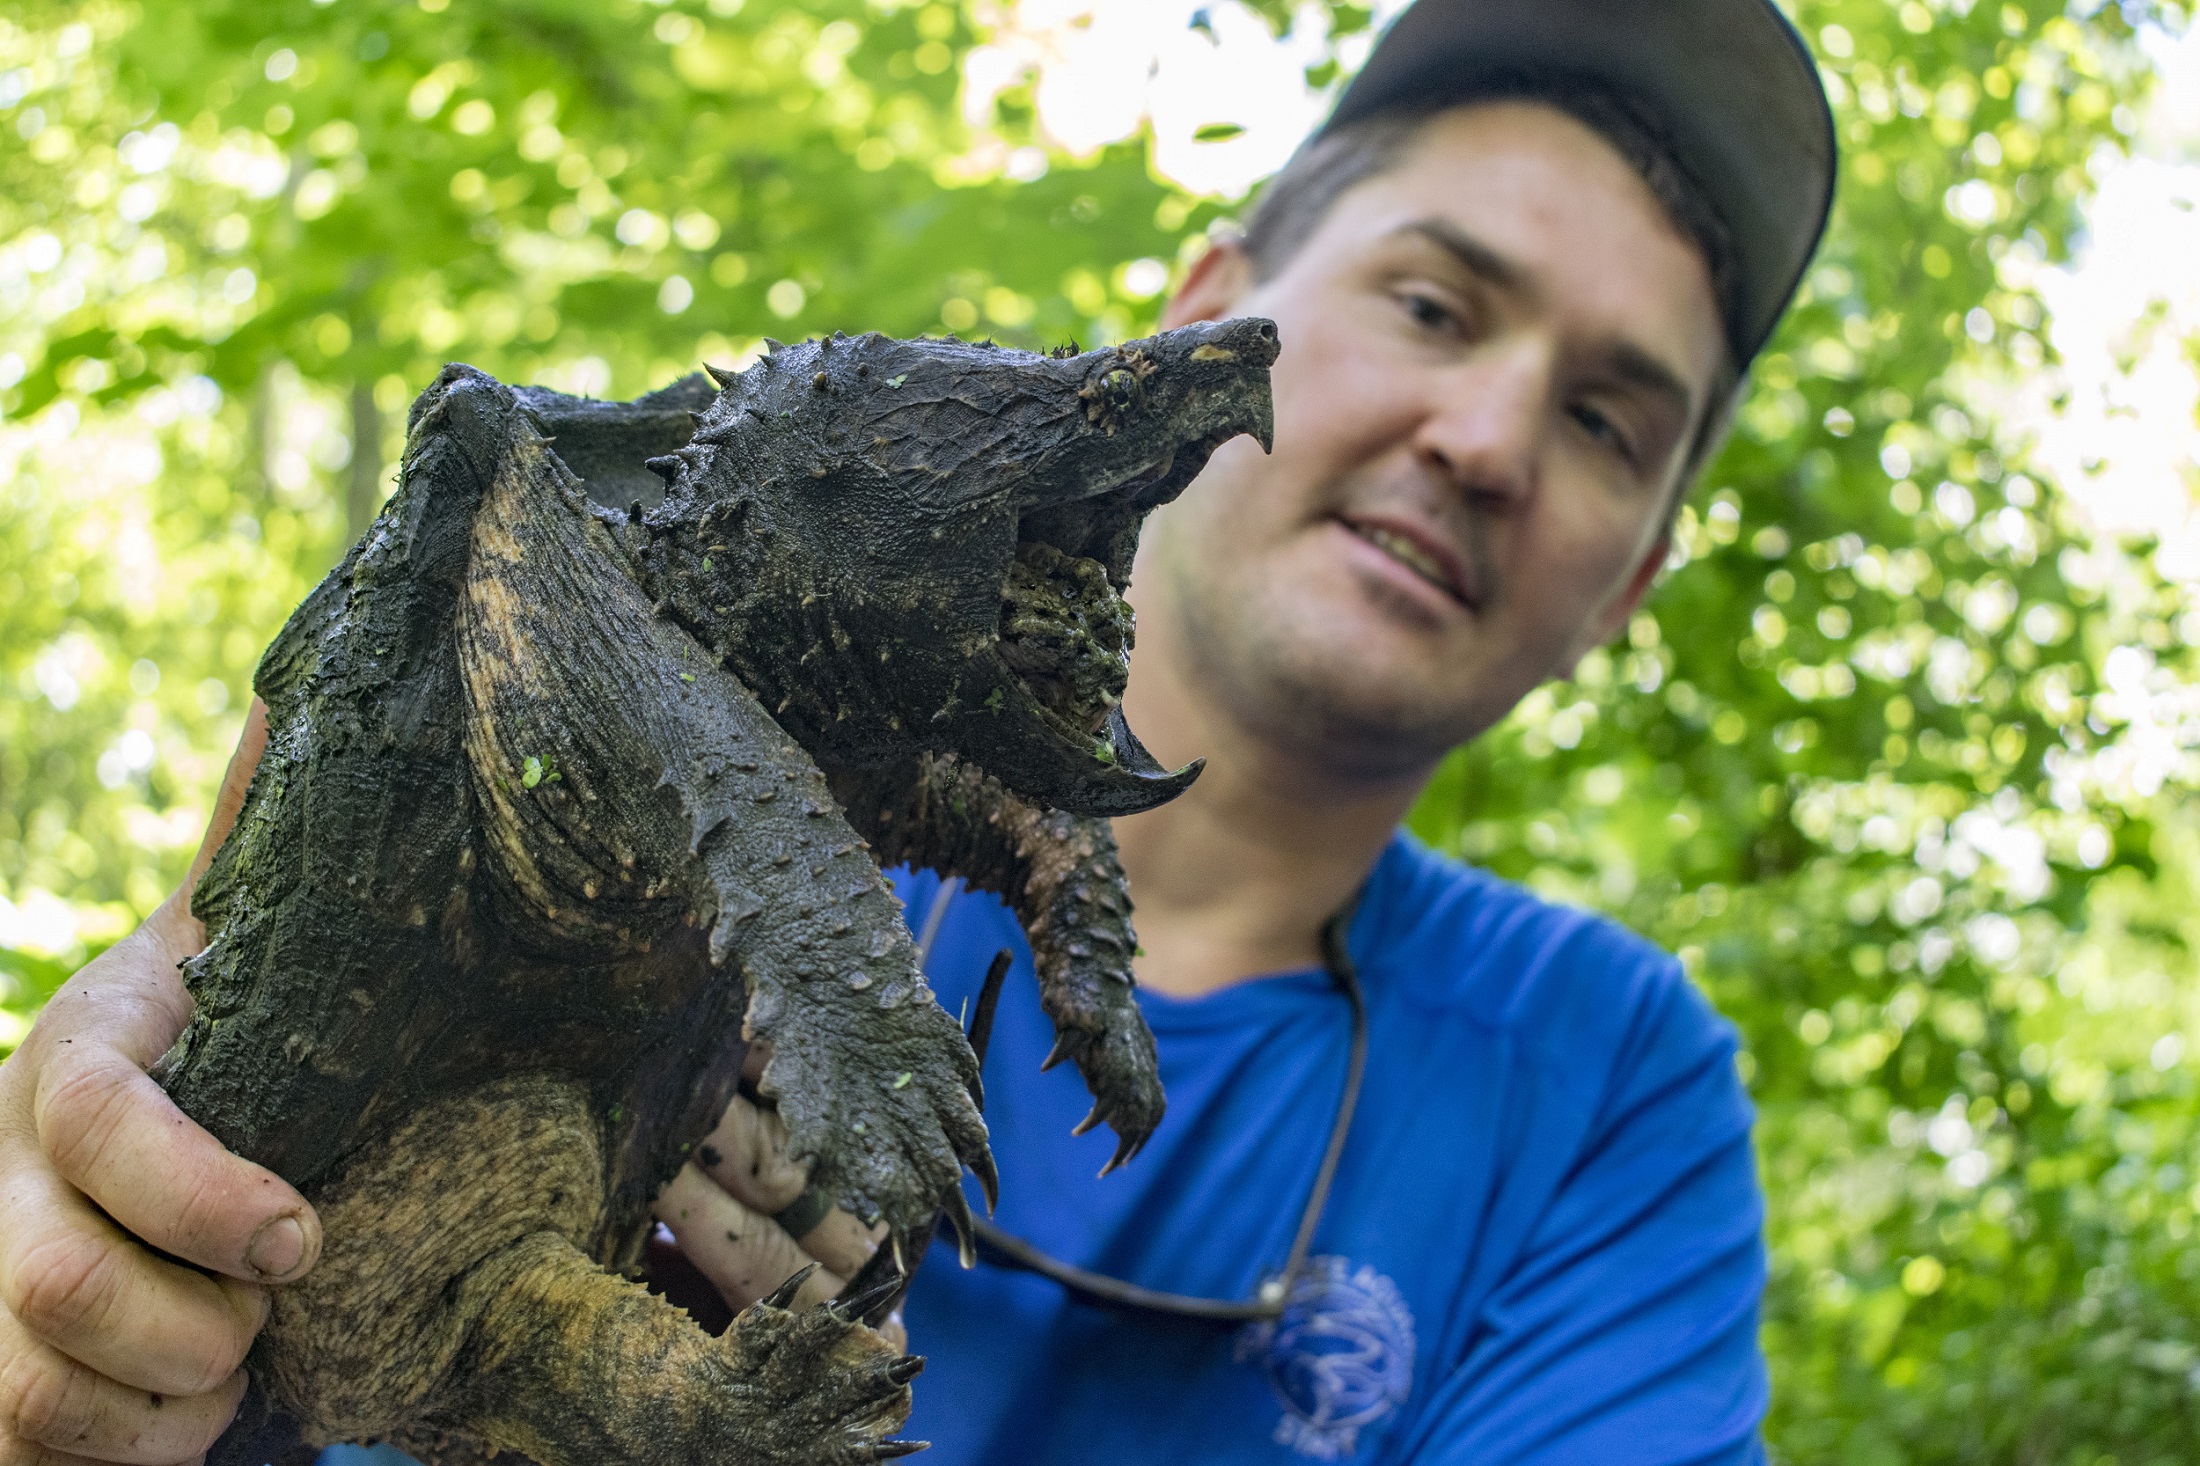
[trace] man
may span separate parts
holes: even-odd
[[[1622,627],[1663,563],[1669,518],[1816,243],[1831,190],[1831,126],[1806,52],[1765,0],[1424,0],[1393,26],[1331,120],[1269,190],[1243,238],[1222,241],[1191,269],[1166,321],[1259,313],[1281,327],[1273,456],[1240,439],[1148,527],[1135,578],[1140,640],[1129,696],[1132,722],[1164,761],[1207,755],[1208,772],[1182,800],[1117,825],[1144,946],[1138,968],[1172,1106],[1160,1133],[1127,1170],[1095,1181],[1108,1141],[1067,1137],[1084,1104],[1073,1075],[1036,1073],[1047,1039],[1028,985],[1010,981],[986,1066],[1005,1233],[972,1272],[935,1256],[910,1294],[906,1327],[931,1361],[911,1427],[949,1461],[1695,1462],[1756,1460],[1766,1384],[1754,1337],[1763,1270],[1747,1105],[1731,1070],[1733,1039],[1665,956],[1613,927],[1428,855],[1393,833],[1438,759]],[[187,1011],[173,964],[202,940],[179,897],[68,985],[0,1078],[0,1464],[190,1460],[227,1419],[265,1294],[313,1265],[318,1222],[282,1181],[222,1153],[143,1077]],[[809,1253],[844,1277],[870,1245],[845,1213],[818,1219],[768,1117],[740,1103],[659,1205],[691,1262],[739,1307]],[[997,948],[1023,944],[996,902],[905,879],[943,1002],[955,1009]],[[997,1259],[1097,1273],[1109,1308]],[[1261,1295],[1279,1281],[1286,1307],[1249,1323],[1188,1316]],[[1125,1284],[1200,1300],[1172,1312],[1120,1306]],[[258,730],[242,746],[209,840],[233,817]],[[1341,1105],[1350,1110],[1331,1181],[1323,1157]]]

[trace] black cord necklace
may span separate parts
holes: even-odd
[[[1324,965],[1333,987],[1345,999],[1351,1014],[1351,1041],[1346,1075],[1324,1153],[1283,1268],[1263,1280],[1252,1299],[1234,1300],[1178,1294],[1154,1289],[1069,1264],[983,1219],[974,1219],[974,1241],[980,1256],[995,1264],[1043,1275],[1085,1301],[1108,1307],[1225,1322],[1271,1320],[1280,1317],[1304,1265],[1338,1165],[1360,1092],[1368,1045],[1365,1000],[1345,938],[1358,895],[1322,927],[1321,940]],[[997,958],[989,972],[971,1026],[971,1040],[982,1064],[995,999],[1009,963]],[[959,893],[960,880],[945,880],[927,913],[919,939],[920,961],[928,961],[949,902]]]

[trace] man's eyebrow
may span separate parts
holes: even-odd
[[[1617,341],[1607,349],[1607,361],[1614,376],[1669,400],[1672,406],[1685,416],[1692,412],[1695,404],[1695,394],[1680,376],[1662,361],[1631,341]]]
[[[1401,227],[1394,233],[1419,236],[1451,255],[1468,271],[1501,290],[1532,300],[1536,294],[1535,283],[1520,265],[1450,221],[1438,216],[1417,220]]]

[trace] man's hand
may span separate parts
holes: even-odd
[[[805,1265],[820,1264],[801,1289],[794,1307],[809,1307],[832,1298],[869,1258],[885,1235],[834,1205],[797,1237],[773,1219],[806,1198],[808,1170],[788,1156],[786,1131],[777,1114],[736,1095],[713,1132],[697,1146],[692,1159],[657,1198],[654,1214],[674,1234],[681,1252],[737,1312],[767,1294]],[[881,1330],[897,1348],[906,1351],[907,1340],[898,1311]],[[761,1069],[761,1055],[751,1052],[751,1070]]]
[[[177,965],[204,945],[204,929],[189,915],[188,894],[233,823],[266,738],[264,709],[255,702],[190,879],[139,928],[68,980],[0,1071],[0,1466],[71,1466],[82,1461],[176,1464],[196,1461],[226,1427],[245,1389],[241,1361],[266,1315],[265,1285],[294,1281],[314,1265],[320,1249],[320,1222],[301,1196],[272,1172],[234,1156],[180,1112],[145,1072],[181,1032],[192,1008]]]

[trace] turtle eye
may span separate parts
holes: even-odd
[[[1117,368],[1108,372],[1102,377],[1100,385],[1109,405],[1118,410],[1125,410],[1137,404],[1140,396],[1140,385],[1137,375],[1128,369]]]

